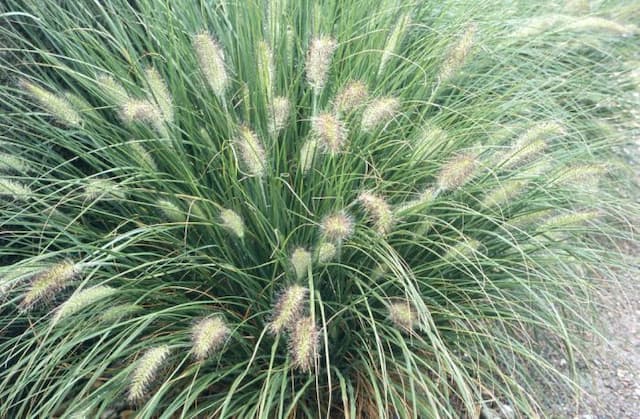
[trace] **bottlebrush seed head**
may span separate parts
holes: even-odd
[[[289,346],[292,359],[292,366],[302,372],[310,372],[315,363],[319,353],[319,339],[320,335],[316,325],[313,321],[311,317],[302,317],[295,322],[290,338]]]
[[[33,194],[32,190],[27,186],[9,179],[4,179],[0,178],[0,197],[8,197],[14,200],[19,201],[23,201],[34,195]]]
[[[483,201],[484,206],[495,207],[508,203],[512,199],[524,191],[527,182],[520,180],[511,180],[503,183],[493,190],[488,193]]]
[[[20,83],[22,88],[30,94],[40,106],[60,122],[69,126],[79,126],[82,121],[80,114],[76,111],[67,99],[62,95],[55,94],[44,89],[37,85],[24,80]]]
[[[95,286],[83,290],[77,291],[67,300],[58,307],[55,312],[52,320],[52,324],[55,325],[65,318],[70,316],[101,300],[109,297],[115,294],[117,290],[108,286]]]
[[[325,264],[331,261],[337,254],[337,250],[336,246],[332,243],[328,242],[322,242],[317,249],[317,260],[319,264]]]
[[[297,279],[303,279],[307,274],[308,270],[311,265],[311,256],[310,252],[301,247],[297,247],[292,253],[290,259],[290,263],[294,270]]]
[[[270,109],[269,132],[273,135],[277,135],[282,129],[286,127],[287,122],[289,118],[290,112],[291,104],[288,98],[283,96],[278,96],[273,99]]]
[[[456,42],[450,49],[444,62],[439,75],[438,78],[440,82],[444,82],[452,77],[463,67],[472,49],[477,30],[477,26],[474,22],[467,26],[465,30]]]
[[[100,86],[99,87],[101,93],[105,94],[108,100],[117,105],[122,106],[131,99],[126,91],[121,84],[117,82],[114,78],[108,75],[101,74],[97,76],[97,81]]]
[[[469,181],[472,177],[476,168],[477,162],[474,156],[470,154],[464,153],[453,158],[442,167],[437,178],[437,183],[439,191],[454,190],[460,187]]]
[[[145,70],[146,79],[154,99],[158,106],[165,122],[173,122],[174,114],[172,102],[172,98],[169,92],[168,88],[159,72],[155,68],[151,67]]]
[[[128,316],[138,311],[142,310],[142,307],[136,304],[119,304],[105,310],[100,316],[100,320],[106,322],[113,322],[117,320]]]
[[[262,177],[265,173],[266,168],[265,164],[266,154],[264,149],[257,135],[247,126],[241,126],[239,130],[239,136],[235,139],[235,144],[237,148],[237,152],[249,176]]]
[[[367,87],[362,81],[352,81],[345,86],[336,96],[333,102],[333,105],[335,112],[340,113],[349,112],[357,109],[364,105],[369,96]]]
[[[393,301],[388,306],[389,319],[400,329],[405,332],[409,333],[414,330],[414,328],[418,322],[418,317],[414,308],[409,301]]]
[[[223,99],[228,83],[228,76],[225,66],[223,49],[217,41],[208,33],[203,33],[193,36],[193,45],[199,64],[201,70],[204,75],[207,82],[216,96]]]
[[[87,200],[92,201],[102,199],[118,199],[120,200],[125,198],[124,192],[121,186],[115,182],[107,179],[97,179],[89,179],[84,186],[84,196]]]
[[[158,132],[162,132],[164,128],[164,118],[160,109],[157,105],[146,99],[130,99],[122,105],[120,109],[120,116],[123,121],[128,124],[135,123],[147,123],[152,125]]]
[[[228,209],[223,209],[220,213],[221,224],[225,229],[233,234],[240,239],[244,239],[245,230],[244,223],[242,219],[235,211]]]
[[[310,86],[318,93],[324,88],[327,78],[332,55],[337,46],[336,41],[328,37],[319,37],[311,40],[306,61],[306,70],[307,80]]]
[[[182,223],[186,220],[184,211],[171,201],[166,199],[161,199],[156,202],[160,210],[169,221],[176,223]]]
[[[159,371],[170,354],[170,348],[166,345],[161,345],[150,349],[145,352],[143,356],[139,359],[130,379],[130,384],[128,394],[128,400],[135,403],[144,399],[147,395],[148,388],[155,379]]]
[[[310,139],[305,142],[301,148],[300,153],[300,167],[303,173],[307,173],[311,169],[317,150],[318,145],[316,140]]]
[[[363,192],[359,195],[358,199],[371,218],[378,233],[384,235],[388,234],[391,230],[395,222],[394,216],[390,206],[384,198],[370,192]]]
[[[354,230],[354,225],[353,218],[343,212],[338,212],[338,213],[325,217],[321,224],[321,231],[324,238],[332,242],[337,243],[341,242],[353,234]]]
[[[257,44],[257,66],[262,83],[267,93],[267,97],[271,98],[273,89],[275,71],[272,51],[268,44],[264,41],[259,41]]]
[[[131,154],[137,163],[139,163],[144,167],[154,172],[158,172],[159,170],[155,160],[151,153],[146,149],[144,145],[138,142],[131,142],[129,145]]]
[[[8,153],[0,152],[0,172],[7,172],[20,173],[20,174],[28,172],[30,168],[27,162],[21,158]]]
[[[329,113],[322,113],[312,119],[311,129],[312,133],[324,150],[330,154],[334,155],[342,151],[348,135],[348,131],[344,125],[336,116]]]
[[[375,100],[366,107],[363,113],[361,124],[362,131],[367,132],[371,132],[377,127],[388,123],[397,113],[400,106],[400,102],[397,98],[389,97],[384,97]]]
[[[272,334],[278,334],[285,330],[290,330],[294,322],[302,314],[308,293],[308,288],[298,285],[290,285],[285,291],[281,293],[274,307],[272,319],[268,326],[269,330]]]
[[[378,75],[382,74],[386,65],[395,52],[402,38],[406,32],[411,22],[411,18],[409,14],[405,14],[398,22],[389,36],[383,51],[379,68]]]
[[[200,320],[193,326],[191,331],[192,341],[192,354],[198,361],[202,361],[221,348],[230,333],[230,329],[225,323],[223,319],[219,316],[212,316]]]
[[[81,272],[81,266],[70,261],[65,260],[54,265],[35,275],[32,281],[29,289],[24,296],[20,304],[20,308],[28,310],[35,306],[39,302],[53,298],[59,292],[68,286],[71,281]]]

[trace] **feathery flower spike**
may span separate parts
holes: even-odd
[[[312,119],[311,129],[314,137],[318,140],[323,149],[329,153],[334,155],[342,151],[348,135],[348,131],[344,125],[336,116],[329,113],[322,113]]]
[[[167,86],[160,74],[155,68],[151,67],[145,70],[145,75],[152,94],[161,112],[163,117],[166,122],[172,122],[174,117],[173,105],[172,104],[172,99]]]
[[[308,288],[298,285],[290,285],[285,291],[281,293],[274,307],[272,318],[268,326],[269,330],[272,334],[277,334],[292,327],[293,323],[302,313],[308,292]]]
[[[129,402],[138,402],[142,400],[147,396],[147,392],[150,385],[155,379],[160,369],[170,354],[170,348],[166,345],[161,345],[150,349],[145,352],[143,356],[139,359],[131,377],[128,395]]]
[[[82,120],[80,114],[76,111],[68,100],[62,95],[55,94],[33,83],[23,80],[20,84],[36,101],[39,105],[60,122],[69,126],[79,126]]]
[[[29,166],[27,162],[23,159],[17,156],[8,153],[0,152],[0,171],[8,172],[21,173],[25,173],[29,171]]]
[[[225,66],[223,49],[220,45],[212,36],[207,33],[201,33],[193,37],[193,44],[199,64],[201,70],[204,75],[207,82],[213,91],[219,98],[223,98],[228,84],[228,76]]]
[[[122,106],[131,99],[121,84],[116,81],[112,76],[101,74],[97,76],[98,85],[100,83],[100,92],[106,95],[108,100],[119,106]]]
[[[99,286],[101,285],[77,291],[67,300],[60,305],[56,310],[52,319],[52,324],[55,325],[60,321],[103,299],[110,297],[117,292],[117,290],[108,286]]]
[[[310,252],[301,247],[297,247],[293,252],[290,258],[291,265],[294,269],[295,274],[297,279],[301,279],[305,277],[311,264],[311,256]]]
[[[334,110],[339,113],[350,112],[362,106],[368,98],[369,94],[366,85],[360,81],[352,81],[345,86],[336,96],[333,102]]]
[[[332,242],[341,242],[353,234],[354,228],[354,223],[352,217],[343,212],[338,212],[338,213],[325,217],[321,224],[322,235],[328,240]]]
[[[405,332],[411,332],[418,322],[417,313],[409,301],[400,300],[391,303],[388,305],[389,319],[400,329]]]
[[[400,19],[389,36],[382,54],[380,65],[378,71],[378,75],[382,74],[387,63],[391,57],[395,52],[400,42],[411,22],[411,18],[409,14],[406,14],[400,18]]]
[[[332,243],[328,242],[322,242],[319,246],[317,250],[317,261],[321,264],[325,264],[332,260],[336,256],[337,250],[336,246]]]
[[[35,275],[32,281],[29,289],[24,296],[20,304],[21,309],[28,310],[41,301],[51,299],[57,293],[68,286],[70,281],[74,279],[81,271],[81,266],[70,261],[66,260],[56,264]]]
[[[300,153],[300,166],[303,172],[306,173],[310,170],[314,160],[317,150],[318,146],[317,141],[313,139],[310,139],[305,142],[301,148]]]
[[[386,124],[395,116],[399,109],[400,103],[398,99],[393,97],[384,97],[375,100],[366,107],[363,113],[361,124],[362,131],[367,132],[371,132],[378,126]]]
[[[225,323],[223,319],[219,316],[211,316],[200,320],[193,326],[191,331],[192,341],[192,354],[198,361],[202,361],[215,352],[223,345],[230,333],[230,329]]]
[[[314,365],[319,353],[319,339],[320,335],[316,325],[313,321],[311,317],[302,317],[296,321],[292,330],[289,343],[292,360],[292,366],[297,369],[303,372],[309,372]]]
[[[465,30],[456,42],[450,49],[440,71],[438,78],[439,82],[445,82],[456,74],[464,65],[469,55],[474,44],[474,40],[477,30],[477,26],[474,22],[467,26]]]
[[[249,176],[253,176],[262,177],[265,173],[265,165],[266,153],[257,135],[248,127],[243,125],[239,130],[239,136],[234,140],[238,150],[239,156],[242,161]]]
[[[309,85],[315,90],[316,94],[320,92],[324,88],[327,78],[332,55],[337,46],[336,41],[328,37],[319,37],[311,40],[306,61],[306,74]]]
[[[14,200],[19,201],[24,201],[34,194],[29,187],[20,183],[8,179],[4,179],[0,178],[0,197],[9,197]]]
[[[279,96],[274,98],[270,107],[269,132],[273,135],[277,135],[286,125],[289,118],[291,104],[288,98],[283,96]]]
[[[441,191],[453,190],[462,186],[472,178],[477,163],[475,157],[470,154],[463,153],[455,157],[445,164],[441,169],[437,179],[438,190]]]
[[[358,199],[370,216],[378,233],[384,235],[390,232],[395,222],[394,216],[390,206],[384,198],[370,192],[363,192],[359,195]]]
[[[238,238],[243,239],[245,234],[244,223],[241,217],[234,211],[230,209],[223,209],[220,213],[221,224],[225,229],[233,234]]]

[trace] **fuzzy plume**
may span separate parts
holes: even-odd
[[[55,94],[49,91],[44,89],[37,85],[24,80],[20,83],[22,88],[26,90],[35,100],[38,104],[58,121],[68,126],[79,126],[82,121],[80,114],[73,107],[69,101],[62,95]]]
[[[279,296],[273,310],[273,315],[271,321],[268,326],[269,330],[272,334],[278,334],[285,330],[290,330],[294,322],[302,314],[308,293],[308,288],[298,285],[291,285]]]
[[[220,213],[220,217],[221,225],[228,231],[240,239],[244,239],[245,229],[244,222],[240,216],[234,211],[230,209],[223,209]]]
[[[264,41],[259,41],[257,44],[257,66],[260,78],[269,98],[272,97],[275,71],[272,51],[268,44]]]
[[[223,319],[219,316],[211,316],[200,320],[191,328],[192,352],[197,361],[202,361],[220,349],[226,340],[230,333],[230,329],[225,323]]]
[[[601,215],[599,211],[595,210],[587,210],[583,211],[578,211],[554,216],[546,220],[542,225],[542,229],[556,229],[577,226],[596,219]]]
[[[201,70],[204,75],[207,82],[212,90],[219,98],[223,98],[228,84],[228,76],[225,66],[223,49],[217,41],[208,33],[201,33],[193,37],[193,45],[199,64]]]
[[[321,231],[324,238],[335,243],[339,243],[346,239],[354,233],[354,223],[352,217],[343,212],[338,212],[324,218],[321,224]]]
[[[135,368],[131,376],[128,394],[128,400],[135,403],[144,399],[147,395],[150,386],[156,377],[163,364],[169,356],[171,352],[170,348],[166,345],[161,345],[147,350],[142,357],[138,360]]]
[[[362,192],[358,198],[359,201],[370,216],[373,222],[375,228],[378,233],[384,235],[388,234],[391,230],[395,222],[394,216],[390,206],[384,198],[371,192]]]
[[[441,82],[445,82],[454,76],[464,65],[472,49],[477,30],[477,25],[474,23],[470,23],[455,43],[451,46],[445,59],[439,74],[438,79]]]
[[[243,164],[248,175],[251,176],[262,177],[265,173],[266,168],[265,164],[266,154],[264,149],[257,135],[248,127],[244,125],[240,127],[238,136],[234,142],[237,148],[237,152]]]
[[[328,37],[319,37],[311,40],[306,62],[306,69],[307,81],[317,94],[325,87],[332,55],[337,46],[336,41]]]
[[[472,178],[477,164],[475,157],[473,155],[466,153],[458,155],[445,164],[441,169],[437,178],[437,184],[440,191],[454,190],[462,186]]]
[[[382,74],[389,60],[397,50],[398,46],[411,23],[411,18],[409,14],[406,14],[400,18],[388,38],[383,51],[378,71],[378,75]]]
[[[165,122],[173,122],[174,114],[172,99],[167,86],[159,72],[155,68],[151,67],[145,70],[146,79],[154,99],[161,112],[163,118]]]
[[[300,166],[303,173],[307,173],[311,168],[317,152],[318,145],[317,141],[313,139],[310,139],[305,142],[301,148],[300,153]]]
[[[401,104],[398,99],[393,97],[383,97],[375,100],[366,107],[363,113],[361,124],[362,131],[367,132],[372,132],[376,127],[387,124],[397,113]]]
[[[296,321],[293,327],[290,338],[289,346],[292,359],[292,366],[302,372],[310,372],[315,363],[319,353],[319,342],[320,334],[316,325],[311,317],[302,317]]]
[[[52,319],[52,324],[56,325],[62,320],[74,314],[99,301],[109,297],[115,294],[117,290],[108,286],[96,286],[82,290],[77,291],[67,300],[57,308]]]
[[[311,127],[312,133],[324,150],[330,154],[334,155],[342,151],[348,135],[348,131],[344,125],[335,115],[328,113],[322,113],[314,118],[313,117]]]
[[[97,80],[100,88],[100,92],[105,95],[108,100],[113,103],[119,106],[122,106],[131,99],[128,94],[121,84],[116,81],[113,77],[103,74],[97,75]]]
[[[160,210],[163,214],[170,222],[177,223],[183,223],[186,219],[186,215],[184,211],[180,208],[173,202],[167,199],[161,199],[157,201],[157,205]]]
[[[93,178],[87,180],[87,182],[84,186],[84,192],[83,194],[84,198],[90,201],[114,199],[115,200],[121,200],[125,198],[125,194],[122,187],[116,182],[106,179]]]
[[[329,262],[336,256],[337,252],[336,245],[330,242],[322,242],[318,247],[316,251],[316,259],[319,264],[325,264]]]
[[[113,322],[125,317],[127,317],[136,312],[142,310],[142,307],[136,304],[127,303],[129,304],[120,304],[106,309],[100,316],[100,320],[106,322]]]
[[[290,259],[290,263],[294,270],[295,275],[298,280],[304,278],[307,274],[308,270],[311,265],[311,256],[310,252],[301,247],[297,247],[292,253]]]
[[[150,124],[158,133],[165,134],[165,119],[160,108],[154,103],[149,100],[143,99],[128,99],[120,108],[119,114],[121,119],[128,124],[137,123]]]
[[[602,175],[606,174],[608,170],[607,166],[603,164],[582,164],[578,165],[575,165],[564,170],[560,174],[552,183],[554,185],[572,185],[587,186],[596,184]]]
[[[40,302],[52,299],[59,292],[68,286],[71,281],[81,272],[81,266],[70,261],[62,261],[35,275],[32,280],[29,290],[25,294],[20,304],[21,308],[26,310],[30,309]]]
[[[341,113],[349,112],[360,108],[367,101],[369,94],[366,85],[361,81],[356,80],[349,83],[335,96],[333,103],[334,112]]]
[[[288,120],[289,119],[291,104],[288,98],[284,96],[280,96],[273,98],[270,108],[269,131],[272,135],[277,135],[281,130],[285,128]]]
[[[389,319],[393,322],[395,326],[404,331],[409,333],[414,330],[418,321],[418,317],[416,311],[409,301],[401,300],[397,300],[388,304],[388,311]]]
[[[483,201],[483,205],[491,207],[497,207],[509,202],[512,199],[524,191],[527,182],[520,180],[511,180],[501,184],[496,188],[488,193]]]
[[[151,153],[147,150],[143,144],[139,142],[129,142],[130,156],[141,166],[153,172],[158,172],[159,170],[155,160]]]
[[[481,242],[475,239],[469,237],[463,236],[455,245],[448,249],[443,258],[446,260],[451,260],[456,259],[464,261],[474,258],[479,251],[481,246]]]
[[[8,197],[14,200],[19,201],[23,201],[34,195],[33,194],[33,191],[27,186],[13,180],[0,178],[0,198],[4,197]]]
[[[4,172],[25,173],[29,171],[29,166],[27,162],[21,158],[17,156],[8,153],[0,152],[0,172]]]

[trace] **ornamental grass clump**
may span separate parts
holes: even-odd
[[[498,401],[522,418],[544,415],[540,380],[579,388],[572,377],[555,370],[543,355],[551,344],[573,365],[580,352],[579,331],[590,330],[590,295],[619,268],[632,269],[616,241],[633,238],[631,215],[639,212],[627,189],[628,169],[619,154],[633,137],[632,111],[638,105],[631,73],[640,50],[636,32],[608,2],[593,3],[586,16],[546,1],[534,6],[524,1],[335,1],[196,2],[189,0],[40,1],[5,0],[0,3],[0,349],[0,417],[57,417],[370,418],[469,418]]]

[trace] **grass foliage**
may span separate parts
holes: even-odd
[[[630,172],[618,155],[636,130],[630,122],[635,74],[630,61],[639,54],[638,28],[621,16],[639,17],[637,6],[573,1],[563,7],[523,1],[204,1],[183,0],[37,1],[4,0],[0,12],[0,417],[110,417],[131,408],[141,417],[320,417],[383,418],[476,416],[482,407],[508,405],[523,418],[541,414],[533,376],[571,382],[539,355],[541,340],[562,347],[572,361],[577,347],[572,332],[590,324],[584,310],[598,278],[608,278],[627,262],[616,249],[617,240],[630,237],[625,222],[636,208],[619,187]]]

